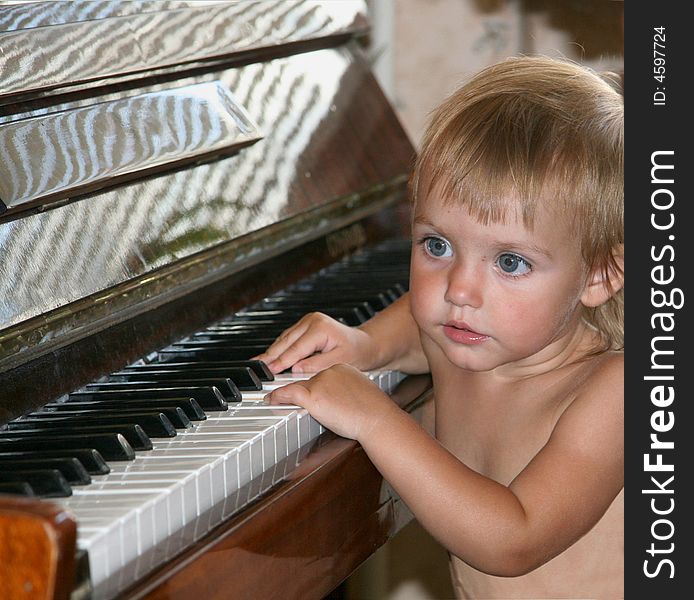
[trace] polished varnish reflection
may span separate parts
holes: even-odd
[[[256,126],[222,83],[215,81],[122,98],[0,125],[0,145],[4,161],[0,181],[0,212],[5,218],[13,211],[27,210],[33,206],[43,206],[129,180],[231,154],[262,139]]]
[[[41,213],[0,224],[0,321],[5,332],[0,334],[0,357],[9,356],[37,343],[49,343],[81,326],[79,311],[86,307],[69,304],[104,291],[103,295],[90,301],[88,306],[109,306],[114,298],[143,300],[134,293],[155,269],[174,263],[180,266],[204,252],[291,218],[304,222],[312,209],[340,200],[348,207],[355,190],[367,193],[403,176],[403,165],[409,164],[411,148],[393,142],[402,139],[402,130],[363,61],[342,49],[325,49],[180,81],[181,85],[193,84],[202,78],[221,82],[257,125],[263,139],[233,157],[133,183]],[[6,330],[13,325],[64,306],[68,314],[65,320],[53,318],[42,327],[38,338]],[[279,251],[271,246],[258,249],[253,257],[245,253],[225,258],[227,272],[240,263]],[[304,234],[295,234],[294,246],[319,231],[313,222]],[[173,277],[170,286],[196,286],[185,280]],[[117,292],[120,285],[130,285],[127,298]],[[210,274],[197,271],[191,277],[195,280]],[[126,309],[111,305],[111,314]],[[161,87],[152,86],[144,91],[159,91]]]

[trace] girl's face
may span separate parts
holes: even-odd
[[[581,297],[587,281],[587,271],[581,258],[578,240],[572,235],[567,219],[551,214],[548,209],[538,205],[532,230],[527,229],[510,208],[505,223],[480,224],[464,207],[444,203],[434,191],[415,207],[410,285],[412,313],[420,328],[425,349],[435,346],[456,366],[473,371],[487,371],[506,365],[529,366],[549,360],[572,337],[580,323]]]

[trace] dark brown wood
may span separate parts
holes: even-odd
[[[194,546],[121,596],[125,599],[169,600],[249,598],[306,600],[323,598],[394,534],[407,518],[405,508],[383,480],[358,443],[326,433],[318,441],[298,467],[281,483],[262,499],[236,517],[218,527]],[[408,405],[412,411],[429,398],[430,379],[427,375],[405,379],[392,396],[400,406]]]
[[[48,502],[0,495],[0,563],[2,570],[0,581],[0,598],[7,599],[46,600],[67,600],[70,596],[73,586],[76,533],[76,524],[67,511]]]

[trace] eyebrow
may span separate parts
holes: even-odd
[[[416,223],[428,226],[434,229],[438,229],[437,228],[433,222],[422,216],[415,216],[412,223]]]
[[[552,254],[542,247],[532,244],[512,242],[508,243],[506,242],[501,242],[497,244],[499,248],[511,248],[513,252],[518,252],[524,254],[528,252],[532,254],[538,254],[548,259],[552,259]]]
[[[548,259],[552,259],[552,254],[543,247],[530,243],[511,241],[496,240],[492,243],[500,250],[507,249],[512,249],[513,252],[537,254],[544,256]],[[415,216],[412,223],[420,224],[431,228],[437,231],[440,229],[433,223],[425,217],[421,216]]]

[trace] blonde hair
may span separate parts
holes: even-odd
[[[486,68],[448,98],[432,113],[414,169],[410,184],[414,204],[426,197],[435,185],[445,201],[463,205],[483,223],[504,221],[510,204],[519,209],[526,226],[532,227],[537,202],[551,202],[556,211],[570,216],[572,228],[579,240],[583,259],[590,273],[600,269],[608,283],[610,273],[623,274],[615,257],[624,242],[623,209],[623,98],[614,86],[591,70],[568,61],[541,57],[515,57]],[[595,308],[584,307],[584,319],[602,334],[605,349],[623,348],[623,290],[619,290],[604,304]]]

